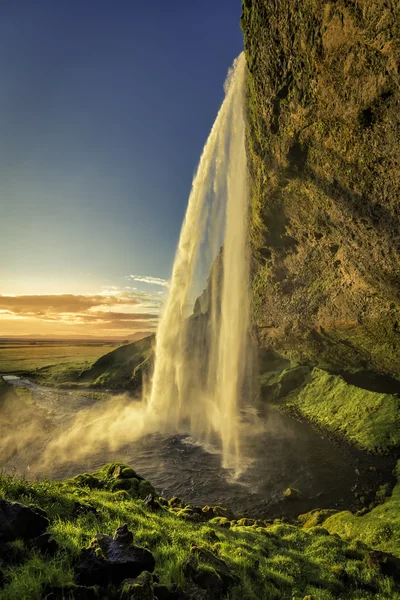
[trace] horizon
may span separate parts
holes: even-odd
[[[65,7],[41,0],[33,6],[26,0],[17,3],[6,2],[1,27],[0,46],[8,57],[0,102],[4,135],[0,143],[3,162],[0,192],[4,199],[0,229],[0,250],[5,259],[0,266],[0,337],[73,339],[88,338],[124,340],[141,333],[154,334],[165,297],[179,235],[196,166],[224,95],[224,79],[234,59],[244,49],[240,23],[241,1],[222,0],[216,5],[209,0],[195,7],[179,0],[169,9],[159,0],[149,7],[124,5],[114,9],[104,2],[72,3]]]

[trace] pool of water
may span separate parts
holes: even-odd
[[[143,476],[150,479],[164,497],[180,496],[188,502],[199,505],[218,504],[231,508],[236,514],[257,517],[271,517],[283,514],[295,515],[315,507],[326,508],[346,508],[356,506],[355,493],[379,485],[376,468],[379,460],[336,445],[306,424],[269,409],[246,427],[241,450],[246,466],[238,477],[222,468],[220,455],[216,448],[203,446],[185,434],[148,434],[131,443],[126,443],[112,451],[105,447],[88,454],[84,458],[48,465],[44,471],[35,467],[47,444],[59,434],[60,428],[68,426],[69,419],[102,400],[78,391],[54,389],[36,385],[26,380],[7,376],[7,380],[14,385],[30,389],[43,429],[42,434],[21,444],[12,452],[2,456],[0,450],[0,468],[6,471],[13,471],[32,479],[43,476],[59,479],[95,470],[107,462],[117,461],[129,464]],[[294,501],[285,499],[282,492],[289,487],[300,490],[302,497]],[[26,414],[26,430],[33,415]],[[24,416],[20,415],[20,427],[24,426]]]

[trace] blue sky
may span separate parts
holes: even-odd
[[[166,290],[161,285],[125,279],[130,275],[168,280],[194,171],[202,149],[223,97],[223,84],[228,68],[243,46],[239,24],[241,0],[154,0],[150,3],[133,0],[34,0],[2,0],[0,7],[0,49],[2,85],[0,89],[0,189],[1,207],[0,230],[0,294],[31,295],[116,293],[120,288],[135,287],[143,294]],[[0,323],[0,335],[11,331],[6,319],[12,320],[12,312],[8,308]],[[18,331],[23,331],[24,324],[20,319]]]

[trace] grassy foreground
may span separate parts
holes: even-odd
[[[395,581],[385,573],[379,562],[371,562],[371,550],[361,539],[376,547],[384,547],[360,531],[373,527],[372,520],[378,518],[385,520],[385,504],[361,518],[346,516],[349,521],[360,519],[360,527],[344,539],[335,533],[344,518],[341,513],[329,518],[324,527],[306,522],[305,527],[287,524],[279,520],[272,522],[233,518],[221,507],[206,507],[201,510],[186,505],[177,499],[167,502],[162,499],[155,510],[142,499],[154,490],[149,482],[139,480],[133,470],[124,465],[108,465],[92,476],[84,475],[66,481],[29,483],[9,476],[0,478],[0,498],[44,509],[50,522],[48,529],[60,547],[53,558],[30,549],[20,540],[11,542],[12,564],[1,568],[6,584],[0,592],[1,600],[41,599],[45,590],[54,586],[63,588],[60,598],[74,598],[74,568],[82,548],[87,547],[94,535],[100,533],[112,535],[116,528],[126,523],[133,533],[135,545],[144,547],[151,551],[155,559],[155,572],[160,584],[171,588],[174,584],[189,598],[220,598],[207,589],[189,587],[190,573],[186,566],[191,563],[194,547],[202,550],[196,564],[196,572],[217,577],[213,565],[214,558],[224,561],[234,580],[225,597],[232,599],[299,599],[330,600],[334,598],[371,599],[400,599]],[[111,587],[98,596],[106,595],[110,598],[123,598],[121,589]],[[400,547],[394,548],[397,539],[386,548],[398,554]],[[394,494],[398,501],[400,483]],[[396,509],[394,503],[389,513]]]

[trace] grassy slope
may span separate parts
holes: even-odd
[[[49,530],[61,546],[60,552],[53,558],[43,557],[27,550],[21,542],[13,542],[13,551],[21,563],[4,571],[9,584],[0,593],[2,600],[40,599],[44,584],[67,586],[73,583],[73,563],[81,548],[88,545],[91,538],[98,532],[110,534],[123,523],[127,523],[134,534],[134,543],[149,548],[156,558],[156,572],[162,583],[184,585],[183,565],[193,543],[211,551],[226,562],[231,570],[240,578],[240,584],[231,589],[229,598],[234,599],[259,599],[302,598],[307,594],[318,600],[328,600],[339,597],[365,599],[371,598],[390,599],[400,598],[393,581],[382,576],[378,570],[367,568],[368,548],[360,542],[343,540],[338,536],[330,536],[321,526],[306,529],[278,522],[273,524],[245,522],[246,527],[232,523],[230,529],[222,528],[215,523],[196,523],[184,518],[190,511],[164,507],[161,512],[151,512],[139,498],[131,498],[128,492],[85,488],[85,478],[81,481],[28,483],[7,477],[0,477],[0,497],[28,504],[32,503],[44,509],[50,519]],[[75,501],[97,508],[97,513],[87,512],[76,515]],[[104,470],[97,476],[105,478]],[[202,568],[211,569],[205,563]]]
[[[315,367],[302,386],[292,391],[278,403],[279,408],[301,416],[327,430],[340,435],[356,446],[364,450],[385,454],[400,448],[400,399],[395,395],[372,392],[346,383],[341,377],[329,374]],[[301,369],[293,369],[283,373],[281,379],[289,378],[291,372],[296,373]]]
[[[95,362],[89,365],[75,362],[70,364],[62,362],[45,367],[30,373],[36,382],[45,385],[56,386],[90,388],[100,388],[120,390],[126,389],[134,390],[141,386],[143,373],[150,368],[150,360],[152,356],[152,349],[154,336],[149,336],[138,341],[115,348],[105,354],[97,353]],[[102,350],[106,351],[108,349],[105,345]]]
[[[316,511],[300,517],[306,528],[320,522],[332,534],[338,534],[344,539],[354,539],[359,540],[378,550],[390,553],[400,558],[400,460],[397,466],[397,484],[393,490],[392,495],[382,503],[365,514],[357,516],[348,511],[339,512],[325,519],[320,517],[324,514]]]

